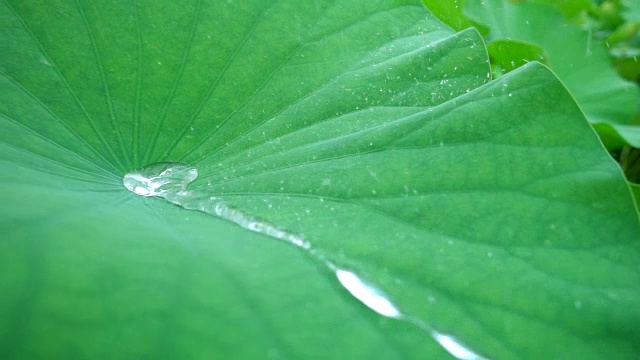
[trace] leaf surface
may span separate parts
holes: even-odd
[[[0,296],[3,300],[0,350],[12,358],[445,358],[456,352],[435,334],[444,334],[473,352],[489,358],[632,356],[638,352],[640,312],[638,218],[629,187],[564,87],[546,67],[533,63],[489,83],[487,51],[476,30],[453,33],[414,1],[315,2],[303,8],[295,1],[92,2],[5,1],[2,5],[3,54],[0,99],[0,193],[4,202],[0,226],[7,239],[0,243]],[[160,161],[178,161],[197,167],[200,176],[188,187],[196,200],[213,196],[241,211],[305,237],[316,252],[305,251],[220,218],[129,193],[121,184],[125,172]],[[403,312],[400,320],[380,317],[348,293],[325,260],[360,277]]]

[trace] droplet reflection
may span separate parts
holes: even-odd
[[[470,350],[461,344],[454,338],[448,335],[443,334],[433,331],[432,335],[435,340],[453,356],[461,360],[480,360],[484,358]]]
[[[337,269],[335,272],[338,279],[343,286],[356,298],[372,310],[383,316],[393,318],[399,318],[402,314],[381,291],[363,282],[357,275],[352,272],[340,269]]]

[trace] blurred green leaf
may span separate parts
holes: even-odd
[[[627,179],[634,183],[640,183],[640,149],[626,146],[622,149],[620,157],[620,162],[621,166],[625,173]]]
[[[635,201],[636,205],[636,208],[640,207],[640,184],[629,183],[629,185],[631,189],[634,196]]]
[[[552,6],[559,10],[566,18],[580,20],[587,11],[591,10],[594,6],[591,0],[519,0],[519,2],[525,2],[540,3]]]
[[[505,72],[509,72],[532,61],[536,61],[544,63],[547,56],[541,48],[533,44],[523,43],[518,41],[506,40],[497,40],[489,43],[487,46],[489,52],[494,73],[496,73],[496,77],[501,75]],[[498,73],[497,69],[501,70]]]
[[[639,146],[640,142],[640,127],[636,126],[620,125],[613,126],[607,123],[598,123],[594,124],[594,128],[597,132],[601,140],[607,149],[621,149],[628,144],[632,146]]]
[[[640,2],[633,0],[621,0],[622,7],[623,7],[622,11],[622,15],[625,20],[628,21],[636,22],[640,23]]]
[[[525,3],[513,4],[504,0],[468,0],[465,5],[465,13],[472,19],[489,27],[489,50],[493,41],[517,41],[539,46],[547,56],[545,62],[563,82],[575,98],[589,120],[595,124],[603,123],[616,130],[625,143],[636,146],[640,145],[634,142],[634,137],[628,133],[623,125],[629,125],[637,111],[640,94],[637,86],[620,78],[611,67],[607,53],[601,44],[593,40],[588,32],[582,30],[567,22],[562,15],[548,5],[533,3]],[[515,61],[522,60],[522,55],[514,52]]]
[[[466,17],[463,12],[465,0],[440,1],[438,0],[422,0],[429,10],[432,13],[440,20],[455,30],[460,31],[472,27],[478,29],[481,33],[486,34],[487,30],[484,26]]]

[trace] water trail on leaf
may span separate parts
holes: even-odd
[[[174,204],[189,210],[200,211],[232,222],[248,230],[265,235],[286,242],[307,252],[333,272],[340,284],[355,298],[370,309],[382,316],[408,322],[430,334],[434,340],[438,343],[454,357],[461,360],[475,360],[484,358],[462,344],[454,337],[437,331],[418,318],[402,313],[399,309],[383,291],[365,280],[353,271],[336,265],[317,249],[312,248],[311,244],[301,235],[292,233],[269,222],[250,215],[227,204],[219,197],[196,193],[186,188],[198,177],[198,172],[195,167],[173,162],[165,162],[151,165],[144,168],[127,173],[123,179],[123,186],[137,195],[148,197],[160,197]]]

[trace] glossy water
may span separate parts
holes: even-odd
[[[251,231],[266,235],[272,238],[287,242],[307,252],[333,272],[341,285],[354,297],[370,309],[382,316],[402,320],[412,324],[427,332],[445,349],[453,356],[463,360],[484,359],[463,345],[452,336],[438,332],[419,319],[402,313],[399,309],[383,291],[375,286],[365,281],[353,271],[337,266],[318,250],[312,248],[311,244],[301,235],[292,233],[264,220],[252,216],[227,204],[220,198],[203,194],[198,194],[188,190],[188,185],[198,177],[198,172],[196,168],[184,164],[168,162],[155,164],[126,174],[123,179],[123,185],[130,191],[138,195],[147,197],[152,196],[160,197],[174,204],[189,210],[199,211],[225,219]]]
[[[187,189],[188,185],[196,179],[198,175],[197,169],[180,163],[158,163],[145,168],[128,173],[123,177],[123,185],[129,190],[141,196],[155,196],[163,198],[186,209],[204,212],[231,221],[246,229],[278,239],[308,250],[311,246],[299,235],[293,234],[272,224],[249,215],[224,203],[221,199],[216,197],[202,196]]]
[[[157,196],[164,197],[170,194],[185,191],[187,186],[197,178],[198,172],[196,168],[177,163],[159,163],[147,167],[143,169],[131,172],[125,175],[123,179],[123,185],[129,190],[141,196]]]

